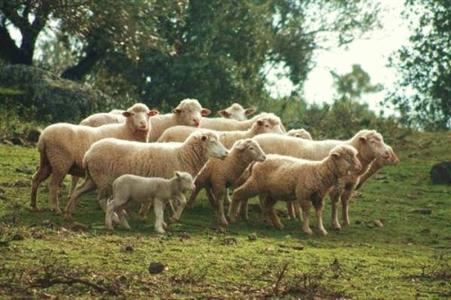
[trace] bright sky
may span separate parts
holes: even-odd
[[[334,94],[333,81],[329,71],[333,70],[340,74],[347,73],[351,71],[352,64],[360,64],[365,71],[368,72],[373,83],[380,83],[384,86],[385,90],[381,92],[368,96],[363,100],[368,102],[372,110],[379,111],[379,103],[384,97],[386,92],[392,87],[397,75],[395,70],[387,67],[388,61],[388,57],[402,45],[407,43],[410,32],[405,19],[401,18],[401,14],[404,0],[379,0],[382,6],[381,19],[382,28],[369,33],[364,38],[356,40],[345,47],[326,51],[317,51],[314,59],[316,63],[316,67],[309,73],[308,79],[305,83],[304,88],[304,94],[305,98],[308,103],[330,103]],[[271,90],[272,96],[284,96],[290,94],[293,87],[291,83],[288,79],[279,79],[277,83]]]

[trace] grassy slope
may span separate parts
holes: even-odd
[[[384,169],[362,189],[362,195],[351,204],[351,226],[339,232],[330,231],[328,237],[308,236],[301,233],[297,222],[283,219],[286,227],[283,231],[272,230],[261,222],[255,200],[251,210],[250,221],[232,225],[227,234],[219,234],[213,228],[212,211],[204,197],[193,210],[186,210],[180,224],[173,225],[169,235],[159,236],[153,233],[152,218],[144,222],[131,215],[132,232],[120,229],[112,233],[105,232],[103,225],[103,215],[94,200],[94,194],[84,197],[77,211],[76,220],[90,225],[89,230],[81,233],[61,228],[65,222],[48,212],[34,213],[28,211],[30,186],[30,175],[15,169],[36,166],[38,157],[36,149],[5,146],[0,146],[0,187],[5,191],[0,201],[0,295],[42,296],[63,293],[69,295],[88,297],[101,293],[83,284],[56,284],[44,289],[40,287],[26,289],[49,281],[36,280],[45,276],[44,272],[85,279],[110,288],[120,294],[139,296],[158,295],[163,297],[210,296],[257,296],[270,295],[311,297],[315,294],[328,298],[340,296],[363,299],[410,299],[416,296],[430,298],[451,297],[449,271],[450,257],[436,258],[451,249],[451,186],[431,185],[429,177],[430,166],[437,161],[451,160],[451,138],[449,134],[418,134],[410,136],[394,148],[400,153],[401,162],[399,166]],[[164,262],[168,269],[159,275],[149,275],[147,268],[150,261]],[[47,206],[47,189],[42,187],[39,194],[41,206]],[[431,208],[432,214],[426,215],[411,211],[417,208]],[[383,219],[385,226],[381,228],[372,226],[373,219]],[[255,231],[258,237],[257,241],[249,241],[247,235]],[[285,264],[287,270],[280,278],[280,283],[274,287]],[[329,224],[329,207],[327,203],[326,224]],[[125,245],[132,245],[133,251],[124,251]],[[46,220],[55,225],[50,229]],[[64,191],[64,196],[68,186],[67,180]],[[12,238],[20,240],[8,242]]]

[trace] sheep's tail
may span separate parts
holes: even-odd
[[[253,168],[256,163],[257,162],[252,162],[243,172],[238,179],[234,182],[233,187],[236,188],[242,185],[252,174]]]
[[[44,138],[41,133],[41,135],[37,144],[37,148],[40,154],[40,168],[42,168],[46,166],[46,165],[50,167],[50,162],[47,156],[45,144],[46,144]]]

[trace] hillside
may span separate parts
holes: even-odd
[[[299,222],[282,218],[286,229],[279,231],[270,228],[261,221],[256,199],[252,200],[250,221],[233,224],[226,234],[217,233],[213,225],[213,212],[204,196],[195,208],[184,212],[180,223],[172,226],[169,234],[163,236],[153,233],[153,217],[143,222],[134,213],[129,218],[132,230],[118,229],[112,233],[105,230],[103,223],[104,217],[92,194],[83,197],[75,216],[76,224],[67,224],[59,217],[47,211],[37,213],[29,211],[30,177],[38,163],[38,152],[35,148],[0,145],[0,278],[0,297],[24,297],[51,298],[55,295],[64,295],[68,297],[123,296],[131,298],[157,296],[164,298],[207,297],[257,297],[270,296],[312,298],[396,299],[429,298],[434,299],[451,297],[451,186],[431,184],[429,173],[430,167],[437,162],[451,159],[451,133],[419,133],[408,136],[393,146],[402,161],[398,166],[385,168],[366,184],[351,204],[351,225],[340,232],[335,232],[329,227],[330,203],[326,198],[325,223],[330,235],[324,237],[314,235],[309,237],[301,232]],[[150,262],[162,262],[166,267],[163,273],[150,275],[148,267]],[[39,205],[47,208],[48,192],[46,187],[41,187],[39,195]],[[66,178],[62,195],[67,195],[69,182]],[[375,226],[373,220],[381,220],[384,227]]]

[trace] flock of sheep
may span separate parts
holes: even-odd
[[[40,155],[40,166],[32,178],[31,207],[37,210],[37,191],[41,183],[49,177],[49,196],[50,206],[56,213],[63,214],[59,202],[59,188],[65,176],[71,174],[72,180],[68,202],[64,210],[64,217],[71,218],[81,194],[97,189],[97,200],[105,212],[105,223],[107,228],[112,229],[114,224],[121,224],[128,229],[126,206],[130,200],[141,203],[140,213],[144,218],[153,205],[155,216],[155,230],[163,234],[168,227],[164,217],[165,208],[172,213],[167,222],[177,222],[186,206],[192,207],[200,190],[205,188],[208,199],[214,210],[219,228],[223,230],[239,217],[248,219],[247,204],[249,198],[259,196],[263,219],[280,230],[283,226],[274,208],[276,201],[286,201],[290,218],[299,218],[305,233],[312,234],[309,224],[309,210],[313,204],[318,222],[318,232],[322,235],[328,234],[322,223],[323,199],[328,193],[332,204],[332,228],[341,229],[338,218],[337,205],[341,200],[343,225],[349,225],[349,201],[354,190],[359,188],[368,178],[383,166],[395,164],[399,161],[391,147],[385,144],[380,133],[374,130],[361,130],[348,140],[314,140],[304,128],[286,131],[279,117],[272,113],[261,113],[249,118],[255,111],[254,107],[245,109],[238,103],[218,112],[222,117],[208,118],[210,110],[202,107],[196,99],[184,99],[170,113],[162,114],[138,102],[125,111],[115,110],[108,113],[97,113],[86,118],[78,125],[63,123],[53,124],[44,129],[37,145]],[[86,177],[82,185],[77,185],[79,177]],[[188,202],[184,196],[187,191],[192,191]],[[230,208],[225,212],[226,203]]]

